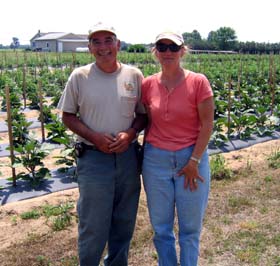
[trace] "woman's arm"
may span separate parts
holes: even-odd
[[[178,173],[178,175],[185,175],[185,183],[184,185],[186,189],[189,185],[191,191],[197,190],[197,178],[202,182],[205,180],[199,175],[198,166],[201,157],[207,146],[212,133],[213,128],[214,114],[214,104],[213,97],[209,97],[198,105],[198,110],[201,127],[191,158],[187,163]]]

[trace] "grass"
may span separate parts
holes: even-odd
[[[65,202],[67,203],[60,204],[56,206],[53,206],[48,204],[44,205],[41,207],[34,209],[30,211],[24,212],[20,215],[21,219],[25,220],[32,219],[37,219],[42,216],[46,217],[47,219],[46,223],[50,225],[50,226],[54,231],[58,231],[62,230],[71,225],[72,217],[73,216],[70,212],[70,210],[74,208],[74,206],[72,202]]]
[[[268,158],[269,164],[270,167],[275,168],[275,169],[280,168],[280,149],[277,149],[271,153]]]

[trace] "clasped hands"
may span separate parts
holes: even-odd
[[[99,139],[95,142],[96,147],[101,151],[105,153],[119,153],[123,152],[128,149],[128,147],[133,139],[134,139],[136,135],[134,131],[126,130],[128,131],[120,132],[115,136],[113,136],[109,134],[103,133],[99,133],[98,138]]]

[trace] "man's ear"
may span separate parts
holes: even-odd
[[[121,43],[119,39],[118,38],[117,43],[118,51],[120,51],[121,47]]]

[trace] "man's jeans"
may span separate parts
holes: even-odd
[[[80,266],[98,266],[100,262],[106,243],[108,243],[108,254],[104,260],[105,266],[126,266],[127,264],[129,245],[133,234],[135,223],[140,191],[140,178],[137,172],[137,165],[134,144],[131,144],[128,150],[119,154],[106,154],[96,150],[86,150],[82,157],[78,159],[78,164],[77,168],[78,174],[78,182],[80,195],[77,208],[79,219],[79,235],[78,242]]]
[[[205,179],[204,183],[198,180],[198,189],[193,192],[184,188],[184,176],[178,176],[177,173],[188,161],[192,153],[193,146],[174,152],[163,150],[155,147],[146,142],[144,152],[143,175],[144,185],[146,193],[151,223],[155,233],[154,242],[158,254],[159,266],[177,266],[177,258],[175,244],[175,237],[173,229],[174,225],[175,207],[177,212],[179,229],[180,261],[180,266],[196,266],[199,253],[199,241],[203,218],[207,204],[210,184],[210,175],[208,157],[207,151],[202,157],[199,167],[200,175]]]

